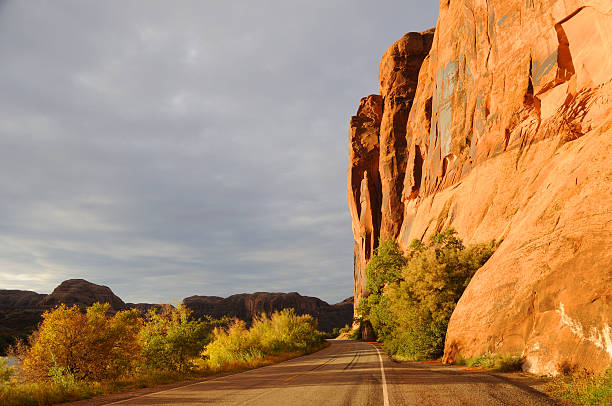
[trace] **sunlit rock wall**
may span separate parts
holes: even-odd
[[[380,133],[380,162],[392,162],[388,184],[403,176],[403,191],[398,205],[394,188],[382,185],[380,234],[396,237],[403,249],[415,238],[421,239],[452,226],[466,242],[503,241],[497,251],[470,283],[450,321],[444,357],[450,362],[459,354],[469,356],[491,351],[525,356],[525,369],[539,373],[555,373],[559,363],[568,362],[600,371],[612,362],[612,166],[608,160],[612,151],[612,3],[607,0],[578,1],[526,0],[443,1],[431,51],[422,63],[414,100],[406,123],[404,151],[400,142],[393,144],[396,152],[383,145]],[[397,218],[403,222],[395,235]]]
[[[349,158],[348,181],[349,203],[355,240],[354,253],[354,273],[355,305],[366,294],[365,277],[365,267],[378,243],[379,237],[394,238],[399,234],[403,216],[403,205],[401,201],[406,163],[406,125],[416,90],[419,70],[423,61],[430,49],[433,38],[433,30],[422,33],[408,33],[390,47],[383,56],[379,69],[380,95],[372,95],[362,99],[357,114],[351,118],[349,134]]]

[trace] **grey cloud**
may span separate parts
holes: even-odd
[[[0,287],[49,291],[64,278],[81,277],[111,286],[124,300],[165,302],[194,294],[226,295],[256,290],[297,291],[335,302],[352,294],[352,234],[346,202],[347,125],[361,97],[377,91],[378,62],[385,49],[406,31],[418,31],[433,27],[438,7],[415,1],[185,1],[11,1],[0,2],[0,149]]]

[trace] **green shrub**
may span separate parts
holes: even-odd
[[[213,339],[203,352],[203,356],[208,359],[208,364],[214,368],[218,368],[237,363],[242,364],[248,364],[255,360],[261,359],[268,355],[277,355],[283,353],[298,351],[306,351],[322,343],[322,337],[316,328],[316,321],[309,315],[298,316],[293,309],[285,309],[280,312],[274,312],[270,318],[264,314],[254,320],[250,329],[246,329],[245,322],[236,319],[226,328],[216,328],[213,333]]]
[[[190,319],[191,311],[181,303],[173,307],[169,306],[159,313],[152,310],[147,315],[142,329],[139,334],[142,341],[142,346],[143,361],[146,368],[151,371],[158,370],[167,370],[181,372],[188,372],[193,366],[193,359],[197,357],[208,342],[214,326],[217,322],[210,319],[204,321]]]
[[[612,405],[612,368],[609,368],[605,373],[598,375],[592,373],[585,370],[580,371],[575,370],[569,375],[556,377],[547,384],[546,390],[551,396],[568,400],[578,405]]]
[[[434,359],[442,355],[448,322],[457,302],[474,274],[488,259],[494,251],[494,243],[473,245],[465,247],[454,230],[450,229],[445,232],[434,235],[427,244],[417,240],[412,243],[406,257],[395,242],[382,240],[374,256],[366,268],[367,285],[370,292],[368,297],[360,301],[358,311],[364,318],[370,321],[378,337],[387,352],[402,360]]]
[[[351,325],[350,327],[347,323],[343,328],[339,329],[339,334],[343,334],[348,333],[352,330]]]
[[[506,372],[521,371],[523,360],[519,357],[508,354],[493,354],[487,351],[487,353],[467,359],[460,357],[454,364],[470,367],[488,369],[497,372]]]
[[[265,354],[261,349],[261,345],[251,336],[246,328],[246,323],[241,320],[234,320],[226,329],[218,328],[214,330],[214,337],[212,342],[208,345],[203,353],[204,357],[208,359],[208,364],[213,367],[221,367],[233,363],[247,363],[254,359],[263,358]]]
[[[357,308],[357,312],[362,319],[370,322],[380,341],[386,341],[396,329],[394,317],[390,309],[388,297],[383,294],[384,289],[388,284],[398,283],[401,279],[401,271],[406,265],[407,261],[398,245],[394,241],[388,240],[380,240],[379,245],[376,249],[374,255],[366,267],[366,285],[369,295],[361,299]]]
[[[362,337],[362,332],[361,325],[360,323],[359,328],[351,330],[350,331],[348,337],[351,340],[360,340]]]
[[[237,363],[239,368],[260,366],[285,360],[317,348],[323,342],[315,321],[311,316],[297,316],[293,310],[285,310],[269,318],[264,315],[254,320],[251,329],[246,330],[244,322],[235,322],[225,329],[217,328],[213,336],[214,326],[227,325],[227,320],[195,320],[190,317],[191,311],[181,304],[174,307],[169,306],[159,313],[149,312],[144,319],[135,311],[127,311],[110,314],[109,305],[96,303],[83,311],[77,307],[60,306],[44,314],[43,321],[27,342],[19,341],[12,347],[11,354],[17,356],[19,364],[17,377],[10,378],[13,372],[4,359],[0,357],[0,405],[47,405],[140,387],[199,377],[214,372],[215,366],[231,366]],[[203,350],[210,360],[203,360]],[[209,342],[214,335],[215,341]]]
[[[336,327],[332,329],[332,331],[323,335],[324,338],[334,339],[338,337],[340,334],[340,328]]]
[[[407,260],[396,242],[389,240],[381,240],[375,251],[375,255],[371,259],[366,268],[366,276],[367,274],[366,286],[367,290],[372,293],[381,293],[384,286],[389,283],[398,282],[401,278],[401,271],[406,264]]]
[[[321,337],[324,339],[336,339],[340,336],[341,332],[342,329],[338,328],[339,327],[334,327],[331,332],[321,332]]]
[[[5,358],[0,357],[0,385],[9,382],[14,373],[14,369],[13,368],[9,366],[8,360]]]

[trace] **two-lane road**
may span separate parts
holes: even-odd
[[[556,404],[547,397],[525,385],[519,384],[506,378],[480,372],[472,372],[444,366],[415,363],[394,363],[373,344],[353,341],[331,341],[331,346],[316,353],[274,365],[237,374],[209,380],[108,404],[117,405],[200,405],[204,404],[225,405],[403,405],[547,405]]]

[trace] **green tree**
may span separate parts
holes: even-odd
[[[418,240],[413,241],[406,256],[403,255],[398,245],[391,241],[381,241],[380,247],[366,269],[367,285],[371,295],[360,302],[358,309],[365,319],[369,320],[387,351],[401,359],[429,359],[439,357],[442,353],[449,319],[459,299],[474,274],[488,259],[493,253],[495,244],[478,244],[465,247],[454,230],[450,229],[444,232],[433,235],[426,244]]]
[[[148,313],[143,327],[140,334],[143,344],[143,355],[146,367],[152,370],[171,370],[185,373],[193,367],[192,360],[197,357],[209,341],[213,327],[217,322],[211,319],[201,320],[191,319],[191,311],[184,304],[180,303],[174,307],[169,306],[159,313],[153,310]]]
[[[376,249],[375,254],[366,267],[366,277],[367,275],[366,288],[371,294],[382,293],[382,289],[389,283],[397,282],[401,277],[401,269],[405,266],[407,261],[397,243],[391,240],[380,240],[379,245]]]
[[[393,317],[389,310],[388,298],[382,294],[385,287],[391,283],[397,283],[401,278],[401,270],[406,265],[407,261],[398,245],[395,241],[381,239],[374,255],[366,267],[365,271],[366,275],[366,288],[369,294],[360,300],[357,310],[359,316],[364,322],[366,320],[370,322],[379,339],[384,341],[395,328]]]
[[[311,315],[297,315],[293,309],[284,309],[279,312],[275,312],[269,317],[263,314],[253,320],[251,328],[247,329],[244,321],[235,320],[225,328],[216,328],[213,334],[214,338],[202,353],[208,360],[210,366],[218,368],[233,364],[248,364],[254,361],[263,359],[267,356],[298,351],[306,351],[315,347],[322,342],[322,335],[317,330],[317,322]]]

